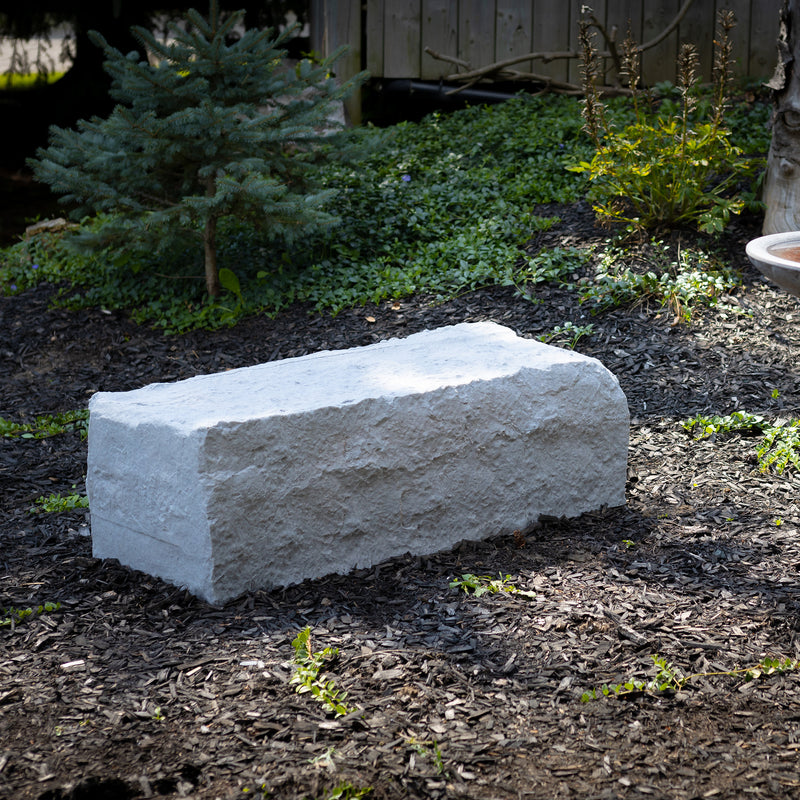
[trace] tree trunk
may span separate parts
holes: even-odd
[[[208,295],[213,298],[217,298],[220,294],[221,290],[217,265],[216,239],[217,217],[212,214],[207,220],[205,224],[203,236],[205,263],[205,278]]]
[[[780,15],[780,27],[778,45],[778,63],[773,77],[767,85],[772,89],[774,106],[772,139],[768,157],[764,191],[764,201],[766,206],[763,233],[767,234],[800,230],[800,0],[784,0]]]
[[[203,234],[205,274],[207,293],[212,298],[217,298],[221,292],[217,262],[216,236],[218,216],[212,207],[207,210],[209,215],[205,222]],[[216,194],[216,181],[213,176],[205,179],[205,195],[210,201]]]

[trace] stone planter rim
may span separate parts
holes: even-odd
[[[800,231],[790,231],[761,236],[748,242],[746,246],[746,254],[755,267],[764,275],[786,291],[796,296],[800,296],[800,262],[783,258],[770,250],[776,246],[795,244],[800,248]]]
[[[796,243],[800,248],[800,230],[765,235],[749,241],[746,246],[746,254],[751,258],[769,259],[771,261],[800,270],[800,262],[783,258],[769,249],[776,246]]]

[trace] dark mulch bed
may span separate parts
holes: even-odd
[[[736,409],[797,417],[800,304],[762,281],[745,261],[744,242],[758,233],[758,220],[739,221],[726,240],[732,264],[744,271],[745,284],[727,307],[699,314],[690,326],[673,324],[671,314],[638,307],[593,318],[595,333],[577,346],[615,371],[629,400],[632,420],[627,505],[574,519],[542,521],[524,537],[491,539],[424,558],[404,557],[345,577],[335,576],[279,591],[253,593],[217,609],[157,580],[92,557],[86,512],[34,516],[28,510],[42,493],[83,491],[85,444],[72,433],[43,440],[0,439],[0,606],[26,607],[59,600],[62,610],[0,629],[0,797],[50,800],[112,798],[327,798],[340,782],[373,787],[372,798],[785,797],[800,793],[800,673],[787,673],[754,680],[723,676],[695,679],[680,693],[580,703],[581,692],[597,685],[653,675],[651,654],[661,654],[688,673],[725,671],[773,656],[798,658],[798,477],[759,472],[752,438],[738,435],[694,444],[677,422],[699,412],[728,413]],[[43,288],[0,301],[0,416],[16,419],[85,406],[90,394],[373,341],[458,322],[490,319],[532,338],[585,313],[564,290],[542,290],[533,304],[500,287],[480,291],[438,306],[415,300],[356,309],[331,318],[296,309],[275,319],[252,319],[230,330],[168,338],[103,310],[75,313],[49,308],[50,291]],[[312,627],[314,649],[340,648],[330,674],[360,710],[338,720],[290,685],[291,640],[306,624]],[[534,598],[497,594],[474,598],[447,587],[454,575],[509,575]],[[561,210],[565,222],[539,245],[599,236],[585,207]]]

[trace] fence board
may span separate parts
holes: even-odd
[[[375,77],[380,77],[384,75],[384,0],[367,0],[365,6],[365,15],[364,26],[366,38],[366,58],[365,65],[367,70]]]
[[[495,53],[495,26],[496,12],[495,3],[484,0],[459,0],[459,56],[473,67],[479,67],[493,62]]]
[[[340,0],[334,3],[326,3],[313,0],[311,7],[313,21],[311,25],[312,49],[329,55],[344,44],[348,49],[336,64],[335,68],[337,76],[343,80],[356,75],[361,69],[362,58],[361,49],[361,0]],[[361,100],[360,91],[355,91],[345,102],[345,108],[353,124],[359,124],[361,120]]]
[[[636,41],[641,43],[642,35],[642,5],[641,0],[608,0],[606,14],[606,25],[609,30],[616,27],[616,41],[621,44],[628,35],[629,29]]]
[[[749,39],[750,35],[749,28],[751,0],[717,0],[716,5],[717,14],[720,10],[730,10],[734,13],[736,24],[733,30],[731,39],[732,49],[732,66],[735,74],[746,75],[749,67]],[[717,20],[715,15],[714,24],[715,34],[717,27]],[[775,35],[777,39],[777,13],[776,15]]]
[[[674,32],[656,46],[643,53],[642,62],[642,72],[647,83],[652,84],[663,81],[675,81],[676,71],[678,33]],[[657,36],[674,18],[679,8],[679,0],[643,0],[643,30],[642,37],[645,42]]]
[[[747,76],[764,79],[770,77],[777,62],[777,43],[779,27],[779,11],[782,4],[782,0],[759,0],[752,5],[748,21],[742,20],[741,27],[747,26],[750,33],[750,42],[748,56]]]
[[[436,79],[457,71],[455,66],[446,62],[434,59],[424,51],[427,46],[441,54],[454,55],[458,53],[458,5],[450,0],[423,0],[422,5],[421,75],[422,79]]]
[[[421,73],[421,0],[392,0],[384,5],[384,69],[383,76],[389,78],[398,78],[419,77]]]
[[[605,25],[608,32],[613,37],[620,55],[625,40],[630,34],[635,42],[642,43],[642,5],[641,0],[609,0],[607,5]],[[613,62],[609,59],[606,64],[607,83],[618,78],[614,69]]]
[[[338,72],[350,74],[358,70],[357,57],[374,77],[435,79],[455,71],[450,64],[433,59],[423,52],[425,46],[469,62],[474,68],[530,51],[551,52],[577,48],[577,25],[582,2],[588,2],[609,31],[616,27],[616,40],[620,44],[627,34],[629,19],[634,37],[640,43],[655,37],[671,22],[684,0],[360,0],[311,0],[312,49],[327,53],[340,44],[350,44],[351,54]],[[698,46],[701,62],[701,80],[710,79],[717,10],[730,7],[739,21],[733,35],[735,75],[765,80],[771,75],[775,61],[779,10],[782,0],[695,0],[677,30],[642,57],[642,79],[647,86],[663,80],[675,81],[679,41],[691,41]],[[559,59],[546,63],[539,60],[519,66],[558,80],[579,81],[579,62]],[[360,52],[362,22],[364,27],[364,54]]]
[[[533,9],[533,52],[546,52],[561,51],[569,49],[570,41],[570,25],[569,4],[564,0],[536,0]],[[566,81],[568,76],[568,63],[564,60],[555,60],[548,63],[537,61],[535,65],[535,72],[560,81]]]
[[[512,0],[497,0],[497,16],[495,38],[495,60],[499,61],[505,59],[526,54],[532,52],[533,45],[532,28],[532,2],[523,3]],[[531,71],[532,67],[531,61],[517,63],[513,68],[522,71]]]
[[[695,0],[681,22],[678,31],[678,44],[691,43],[696,46],[700,64],[698,74],[698,78],[703,81],[710,80],[712,73],[713,51],[716,27],[714,13],[713,0]],[[676,77],[669,78],[673,83],[677,83]]]

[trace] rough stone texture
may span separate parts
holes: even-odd
[[[95,557],[112,558],[181,586],[212,603],[221,603],[251,589],[280,586],[376,563],[399,553],[430,554],[456,543],[529,527],[540,515],[569,516],[624,502],[629,422],[627,403],[615,377],[595,359],[521,338],[500,325],[489,323],[466,323],[359,348],[324,352],[127,392],[98,393],[91,399],[87,480]]]

